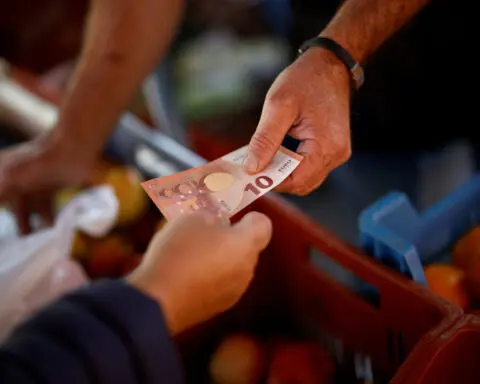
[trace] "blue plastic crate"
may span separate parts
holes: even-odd
[[[435,261],[460,237],[480,221],[480,173],[439,202],[423,212],[419,212],[411,202],[406,194],[395,191],[388,194],[361,212],[359,219],[360,241],[365,252],[416,281],[425,285],[426,283],[422,265]]]

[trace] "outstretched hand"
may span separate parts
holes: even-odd
[[[38,213],[47,224],[52,224],[54,213],[53,204],[55,193],[61,188],[79,185],[85,181],[90,171],[91,163],[86,151],[74,149],[64,142],[58,144],[46,137],[41,137],[28,142],[0,151],[0,203],[8,203],[16,215],[19,228],[23,234],[31,231],[29,221],[31,213]]]
[[[212,215],[198,213],[181,216],[170,223],[154,237],[141,265],[128,279],[131,284],[155,298],[162,307],[171,333],[176,334],[230,308],[240,299],[252,280],[260,252],[268,245],[272,234],[271,221],[263,214],[252,212],[233,225]]]
[[[298,167],[276,190],[301,195],[306,195],[318,187],[332,170],[348,160],[351,153],[350,130],[350,77],[344,65],[332,52],[319,47],[311,48],[280,74],[271,87],[267,95],[259,124],[250,142],[248,159],[245,163],[246,170],[251,173],[257,173],[267,167],[287,134],[300,141],[297,152],[305,157]]]

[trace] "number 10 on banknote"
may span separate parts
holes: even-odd
[[[274,188],[287,178],[301,162],[303,157],[283,147],[279,149],[268,167],[259,174],[251,175],[244,171],[242,165],[249,149],[245,146],[205,165],[175,174],[146,181],[141,185],[168,221],[181,215],[203,210],[210,212],[216,215],[230,218],[257,199]]]

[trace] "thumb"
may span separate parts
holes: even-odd
[[[253,174],[261,171],[269,165],[275,154],[281,145],[285,136],[292,126],[294,118],[290,108],[283,106],[281,102],[273,102],[267,99],[264,105],[259,123],[255,132],[249,143],[248,153],[244,163],[244,168],[246,172]]]
[[[266,215],[256,212],[251,212],[246,215],[237,223],[231,229],[244,241],[252,244],[255,250],[259,252],[266,248],[270,241],[272,236],[272,224],[270,219]]]

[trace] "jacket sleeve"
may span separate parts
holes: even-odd
[[[183,383],[183,376],[178,356],[167,331],[161,310],[157,302],[120,280],[96,283],[66,296],[45,309],[17,328],[7,341],[0,348],[0,383],[19,384],[66,384],[88,384],[92,383],[105,384],[117,383],[134,384],[164,383],[173,384]]]

